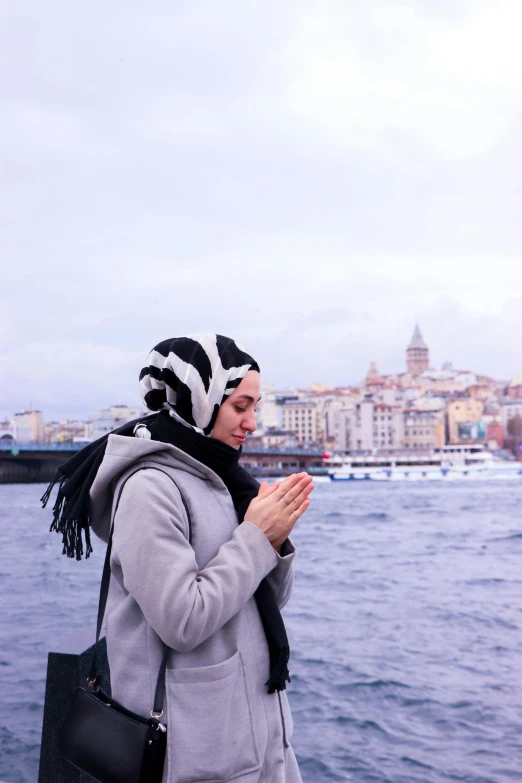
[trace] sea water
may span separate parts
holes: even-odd
[[[310,508],[292,533],[297,549],[294,596],[284,612],[292,649],[289,695],[295,726],[293,742],[305,783],[352,781],[359,783],[441,783],[448,780],[469,783],[512,783],[522,778],[522,481],[381,484],[371,482],[317,483]],[[37,781],[47,655],[77,630],[94,626],[104,546],[95,540],[93,557],[80,563],[62,556],[59,536],[49,533],[50,513],[39,508],[43,485],[3,485],[0,494],[0,780],[10,783],[33,783]]]

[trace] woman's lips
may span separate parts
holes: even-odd
[[[240,443],[243,443],[245,441],[245,437],[244,436],[240,436],[234,435],[233,437],[237,439]]]

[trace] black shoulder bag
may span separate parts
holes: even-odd
[[[123,488],[130,477],[142,469],[161,469],[148,467],[139,469],[125,479],[120,489],[114,513],[104,564],[100,593],[96,637],[92,661],[86,687],[79,687],[63,726],[60,737],[60,751],[69,762],[101,783],[161,783],[166,749],[166,728],[161,722],[165,692],[165,673],[169,648],[166,644],[158,675],[153,708],[147,718],[128,710],[105,693],[98,684],[97,650],[108,593],[110,578],[110,561],[114,520]],[[181,496],[189,521],[189,542],[191,542],[191,523],[189,511],[185,499]]]

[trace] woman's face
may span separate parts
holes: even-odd
[[[260,398],[260,377],[258,371],[250,370],[245,376],[239,385],[221,405],[218,414],[211,436],[234,448],[238,449],[244,443],[246,432],[254,432],[256,428],[255,413],[255,408]]]

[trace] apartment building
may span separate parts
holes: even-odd
[[[474,398],[463,397],[452,401],[448,403],[447,410],[448,440],[449,444],[458,444],[461,440],[459,426],[462,431],[462,425],[468,425],[477,424],[482,420],[484,408],[484,404],[481,400]]]
[[[382,402],[376,402],[369,396],[359,401],[350,403],[339,412],[340,424],[337,438],[336,447],[339,451],[373,451],[377,449],[393,450],[403,448],[404,436],[403,408],[399,405]]]
[[[339,440],[341,428],[345,425],[342,413],[345,409],[360,398],[353,393],[342,393],[335,396],[330,395],[320,401],[320,419],[321,423],[320,440],[323,445],[329,450],[335,450],[339,448]]]
[[[508,422],[513,419],[518,415],[522,418],[522,399],[518,400],[506,400],[501,406],[501,418],[504,431],[507,432]]]
[[[63,419],[59,421],[50,421],[45,424],[45,441],[55,443],[68,442],[73,441],[80,442],[89,438],[89,423],[84,421]]]
[[[294,448],[299,445],[297,440],[296,433],[292,431],[275,428],[269,428],[264,430],[262,435],[258,438],[259,444],[262,448],[272,449],[273,448],[281,448],[285,449],[290,448]],[[252,438],[247,439],[247,445],[250,445]]]
[[[16,441],[21,442],[40,442],[44,441],[45,429],[42,411],[35,410],[24,410],[14,414],[11,419],[11,425],[13,434]]]
[[[144,408],[121,405],[113,405],[108,408],[99,410],[94,412],[89,415],[89,421],[87,427],[87,436],[94,441],[122,425],[126,422],[146,415],[151,412]]]
[[[374,448],[390,450],[394,450],[403,448],[404,440],[404,423],[403,408],[399,405],[383,402],[378,402],[374,404],[372,414],[373,438],[373,444]]]
[[[410,451],[420,450],[424,451],[444,446],[444,413],[441,411],[431,411],[414,408],[410,408],[404,411],[404,448]]]
[[[281,429],[295,431],[297,442],[302,445],[309,443],[318,443],[320,440],[320,424],[318,406],[316,402],[304,399],[290,400],[287,399],[281,406],[282,425]]]
[[[274,387],[266,386],[261,388],[261,398],[257,405],[256,424],[258,432],[263,432],[272,428],[282,429],[283,425],[282,408],[286,401],[295,401],[301,398],[296,389],[275,389]]]

